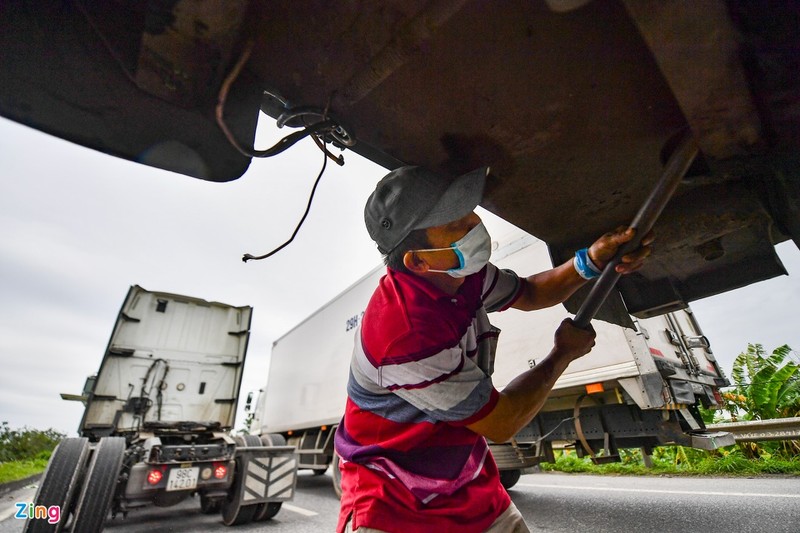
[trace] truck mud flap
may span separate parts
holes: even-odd
[[[277,446],[263,445],[259,437],[252,435],[236,436],[235,476],[229,497],[220,505],[223,522],[227,526],[237,525],[252,521],[259,522],[273,518],[279,511],[283,502],[293,498],[296,485],[297,455],[293,446]]]
[[[241,460],[242,467],[241,472],[245,477],[243,481],[242,503],[246,505],[261,503],[289,501],[293,498],[297,479],[297,456],[294,446],[264,447],[254,447],[236,448],[237,461]]]

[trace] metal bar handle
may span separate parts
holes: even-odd
[[[604,268],[602,273],[592,287],[589,294],[582,304],[575,317],[574,322],[577,326],[586,329],[622,275],[614,270],[623,256],[639,247],[642,239],[652,228],[700,150],[692,136],[686,138],[668,160],[664,172],[630,225],[637,231],[633,239],[621,247]]]

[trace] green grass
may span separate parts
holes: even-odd
[[[756,459],[749,459],[737,450],[730,451],[722,450],[715,452],[707,452],[677,447],[669,450],[657,449],[652,458],[653,467],[649,468],[644,465],[638,450],[622,451],[622,462],[599,465],[594,465],[588,457],[578,458],[574,451],[557,452],[556,463],[542,463],[539,467],[544,471],[557,471],[569,473],[579,473],[621,475],[664,475],[687,476],[735,476],[786,475],[800,476],[800,457],[785,458],[777,457],[763,457]]]
[[[739,450],[728,451],[706,452],[676,447],[657,448],[652,458],[653,468],[648,468],[643,464],[639,450],[622,450],[622,462],[599,465],[594,465],[588,457],[578,458],[574,451],[556,452],[557,458],[555,463],[541,463],[540,468],[544,471],[558,471],[568,473],[584,473],[600,475],[662,475],[685,476],[736,476],[787,475],[800,476],[800,457],[786,458],[772,456],[755,459],[747,459]],[[44,471],[51,452],[42,452],[34,459],[0,463],[0,484],[19,480]]]
[[[0,463],[0,484],[19,480],[43,472],[47,466],[48,458],[39,458],[33,459]]]

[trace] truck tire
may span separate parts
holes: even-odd
[[[277,515],[281,508],[283,502],[269,502],[256,505],[256,513],[253,519],[254,522],[262,522],[270,519]]]
[[[507,490],[513,488],[519,480],[521,476],[521,472],[518,468],[513,470],[501,470],[499,473],[502,486]]]
[[[221,514],[223,523],[227,526],[231,526],[240,525],[252,521],[258,505],[243,505],[242,500],[244,490],[245,476],[243,470],[241,459],[236,459],[234,470],[234,478],[227,497],[222,501],[221,508]],[[236,436],[237,445],[246,441]]]
[[[246,434],[247,435],[240,435],[233,438],[238,446],[244,446],[248,447],[253,446],[262,446],[262,441],[258,436]]]
[[[118,479],[126,447],[126,443],[124,437],[102,437],[92,455],[86,474],[80,496],[75,508],[71,531],[83,533],[98,533],[102,531],[105,520],[108,514],[116,491]]]
[[[256,511],[253,520],[255,522],[260,522],[268,520],[277,515],[281,508],[283,502],[268,502],[266,503],[258,504],[256,507]],[[286,445],[286,440],[281,434],[267,434],[260,437],[258,445],[261,445],[269,447],[276,446],[282,446]]]
[[[280,434],[265,434],[260,437],[260,440],[263,445],[268,447],[275,446],[286,446],[286,440],[284,436]]]
[[[61,441],[56,447],[41,479],[34,501],[37,506],[41,505],[46,507],[57,506],[61,509],[61,520],[54,524],[49,524],[47,520],[38,519],[34,520],[27,520],[23,529],[23,533],[57,533],[61,531],[67,521],[72,500],[79,490],[83,472],[90,450],[88,438],[68,438]]]
[[[338,498],[341,498],[342,493],[341,482],[341,473],[339,468],[340,464],[340,458],[338,453],[334,452],[331,464],[332,478],[332,482],[334,490]]]

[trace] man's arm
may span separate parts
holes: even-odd
[[[563,302],[587,281],[576,272],[572,260],[570,260],[554,268],[528,277],[524,280],[525,284],[522,294],[512,306],[517,309],[528,311],[549,307]],[[588,252],[590,259],[601,269],[613,258],[620,246],[633,238],[636,230],[624,227],[618,227],[615,231],[607,233],[593,243]],[[651,250],[649,246],[653,239],[648,235],[642,242],[642,246],[633,252],[624,256],[620,264],[615,269],[622,274],[627,274],[640,268]]]
[[[575,327],[570,318],[561,323],[556,333],[554,347],[544,360],[531,369],[521,374],[504,388],[494,409],[482,419],[467,426],[472,430],[496,442],[504,442],[510,439],[531,421],[544,404],[557,380],[572,361],[588,353],[594,345],[595,332],[592,328],[585,330]],[[586,282],[575,270],[572,260],[552,269],[526,278],[523,291],[512,307],[523,310],[539,309],[562,303]],[[615,256],[619,247],[633,238],[636,233],[632,228],[620,227],[606,234],[592,244],[588,252],[591,260],[601,269]],[[622,274],[627,274],[640,268],[651,251],[652,235],[647,235],[642,241],[641,247],[623,257],[615,269]]]
[[[565,371],[570,362],[588,353],[594,345],[595,333],[593,329],[584,330],[574,326],[571,319],[565,319],[555,333],[555,344],[548,356],[533,368],[521,374],[505,387],[499,395],[499,399],[493,410],[482,419],[467,426],[471,430],[495,442],[504,442],[510,439],[531,421],[541,408],[560,375]]]

